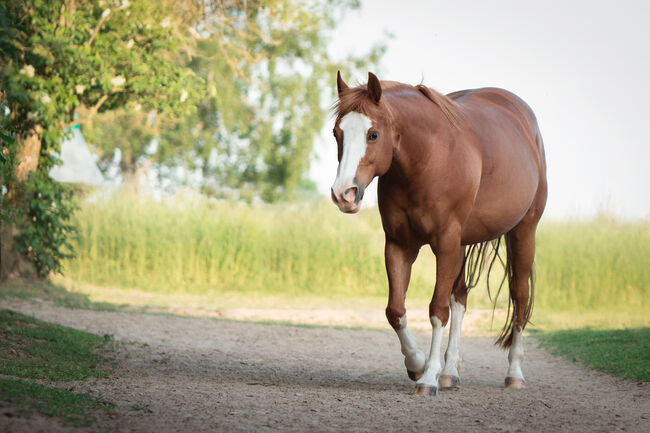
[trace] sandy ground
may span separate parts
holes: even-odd
[[[403,367],[397,339],[392,331],[349,330],[268,325],[170,316],[65,309],[48,304],[20,301],[0,301],[0,308],[10,308],[41,319],[96,333],[113,335],[118,342],[120,366],[110,378],[74,384],[74,391],[93,393],[116,405],[115,411],[101,414],[93,430],[129,432],[286,431],[465,431],[608,432],[615,431],[650,432],[650,386],[618,379],[554,357],[538,348],[532,339],[528,339],[525,369],[528,388],[520,391],[504,390],[502,385],[507,365],[506,353],[493,346],[490,339],[473,337],[463,339],[462,389],[442,392],[436,398],[410,395],[413,387]],[[0,432],[79,431],[36,415],[25,418],[9,408],[0,409]],[[428,351],[429,335],[417,334],[418,343]]]

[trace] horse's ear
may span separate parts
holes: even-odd
[[[368,81],[367,85],[368,91],[370,98],[373,102],[378,103],[381,97],[382,91],[380,81],[372,72],[368,72]]]
[[[342,79],[340,71],[337,71],[337,88],[339,96],[344,90],[345,90],[349,88],[349,87]]]

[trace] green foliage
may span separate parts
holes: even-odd
[[[326,49],[329,36],[344,12],[358,6],[358,2],[341,0],[308,2],[300,0],[266,0],[255,2],[233,2],[226,6],[216,1],[195,26],[201,34],[192,50],[180,60],[205,82],[204,92],[195,105],[197,112],[177,118],[158,116],[156,127],[152,129],[136,105],[117,116],[107,113],[83,128],[86,139],[97,146],[104,168],[111,164],[117,146],[128,163],[121,163],[122,174],[129,178],[140,167],[153,162],[161,173],[169,173],[168,167],[183,167],[189,172],[201,172],[203,192],[214,196],[250,199],[258,196],[270,202],[289,197],[303,184],[309,167],[314,139],[325,121],[328,105],[333,99],[333,86],[336,70],[364,69],[376,64],[383,52],[383,46],[372,47],[364,56],[333,61]],[[152,137],[142,140],[148,133],[157,136],[157,147],[148,146]],[[121,129],[131,132],[141,128],[142,134],[124,134]]]
[[[0,128],[0,143],[4,145],[0,150],[0,164],[5,164],[7,161],[7,157],[5,156],[5,152],[8,152],[8,147],[4,146],[11,146],[16,142],[13,136],[8,134],[10,131],[3,131]]]
[[[72,189],[57,182],[53,182],[43,171],[35,171],[30,174],[28,181],[21,185],[24,189],[21,195],[26,204],[22,209],[25,213],[24,217],[20,218],[19,233],[15,238],[14,250],[28,258],[34,265],[39,275],[44,278],[51,272],[60,272],[62,261],[72,257],[72,241],[76,232],[71,220],[73,212],[78,208],[72,198]]]
[[[35,410],[44,415],[60,418],[66,423],[78,427],[90,426],[96,421],[96,417],[91,412],[101,410],[107,411],[112,410],[114,406],[88,394],[79,394],[18,379],[0,378],[0,401],[8,406],[28,408]]]
[[[196,99],[204,82],[176,59],[181,48],[188,43],[190,37],[183,19],[189,12],[172,0],[155,2],[137,1],[123,1],[6,0],[0,6],[0,129],[3,134],[2,160],[0,167],[2,217],[8,228],[18,228],[20,232],[14,247],[29,258],[41,275],[58,270],[60,261],[69,254],[65,239],[70,230],[69,218],[74,206],[69,203],[70,193],[46,175],[58,161],[56,153],[67,128],[76,122],[89,122],[98,111],[111,110],[136,102],[145,108],[172,116],[181,116],[194,112]],[[24,163],[35,158],[38,162],[33,175],[17,177],[15,171],[23,165],[28,172],[35,169]],[[30,147],[23,145],[29,135],[33,138]],[[10,124],[15,140],[7,139]]]
[[[7,195],[7,186],[13,179],[15,163],[15,154],[17,150],[16,142],[12,129],[9,124],[9,120],[2,112],[4,106],[0,98],[0,223],[6,224],[14,219],[13,209],[9,202]]]
[[[580,329],[553,332],[536,335],[542,346],[551,349],[552,353],[573,361],[580,361],[593,368],[628,379],[650,382],[650,328],[638,328],[636,329],[612,330],[602,330]]]
[[[81,107],[100,109],[118,108],[135,99],[144,106],[163,112],[180,113],[193,110],[192,103],[178,103],[184,91],[190,96],[196,95],[201,81],[189,70],[168,59],[185,40],[172,25],[165,26],[161,22],[178,11],[170,2],[152,2],[136,1],[126,7],[110,2],[102,7],[101,2],[85,1],[72,3],[59,0],[14,1],[10,0],[0,10],[0,20],[6,23],[7,31],[13,37],[0,48],[4,60],[0,69],[0,78],[18,131],[27,131],[31,125],[40,124],[46,129],[43,135],[46,142],[55,149],[64,127],[72,121],[72,114]]]
[[[0,168],[2,216],[8,227],[21,229],[15,248],[33,262],[41,276],[59,269],[59,262],[69,251],[62,236],[70,229],[67,220],[73,206],[64,203],[69,195],[46,176],[58,161],[56,153],[67,128],[76,123],[84,125],[91,142],[95,143],[105,168],[119,147],[123,174],[128,178],[150,163],[172,170],[179,167],[203,173],[205,191],[221,196],[232,190],[244,198],[262,197],[270,202],[289,195],[301,185],[307,185],[305,177],[312,151],[312,142],[324,119],[323,88],[331,89],[332,76],[337,68],[346,69],[376,63],[383,49],[376,48],[363,58],[332,62],[326,50],[327,37],[343,10],[359,6],[357,1],[336,0],[317,2],[294,0],[233,1],[124,1],[9,0],[0,4],[0,126],[3,144]],[[38,158],[37,173],[24,184],[26,175],[15,177],[16,169],[35,170],[23,162]],[[156,150],[149,146],[152,137],[159,137]],[[23,145],[28,137],[34,139],[30,149]],[[44,211],[54,201],[57,211]],[[17,139],[11,141],[8,124]],[[154,127],[149,119],[153,114],[157,120]]]
[[[96,335],[44,322],[7,310],[0,310],[0,374],[26,378],[54,380],[83,380],[89,377],[106,377],[106,359],[97,351],[106,346],[106,340]]]
[[[126,108],[106,112],[98,116],[95,121],[84,127],[84,136],[88,141],[96,144],[99,143],[101,147],[95,146],[95,150],[99,155],[98,166],[105,173],[112,167],[115,157],[115,153],[119,150],[121,156],[119,164],[121,173],[126,180],[132,180],[139,168],[143,164],[142,159],[150,158],[149,154],[152,140],[158,135],[158,128],[152,124],[153,114],[150,116],[141,109],[136,110]]]

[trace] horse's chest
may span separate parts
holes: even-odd
[[[429,211],[418,207],[408,207],[410,208],[396,209],[386,212],[382,212],[382,220],[385,232],[388,237],[398,242],[413,245],[423,245],[431,242],[435,236],[435,220]]]

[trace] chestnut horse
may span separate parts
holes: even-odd
[[[526,103],[510,92],[495,88],[457,91],[446,96],[422,85],[412,86],[395,82],[381,81],[370,72],[367,84],[349,88],[338,72],[337,76],[338,100],[334,107],[336,118],[334,133],[338,146],[338,172],[331,190],[332,200],[344,213],[355,213],[359,210],[364,190],[374,177],[378,176],[378,205],[385,234],[385,260],[389,289],[387,320],[397,333],[409,377],[416,381],[415,394],[436,395],[438,389],[458,389],[460,364],[459,343],[468,290],[476,281],[484,263],[497,259],[501,239],[505,240],[506,252],[505,267],[513,310],[496,344],[509,349],[509,367],[505,380],[507,388],[524,388],[521,366],[523,357],[522,332],[530,317],[533,300],[532,268],[534,260],[535,232],[545,206],[547,195],[546,167],[543,143],[534,113]],[[418,347],[407,327],[405,300],[412,265],[422,245],[429,245],[436,257],[436,283],[429,311],[433,334],[428,359]],[[449,341],[443,366],[441,359],[442,331],[450,321]],[[489,259],[486,246],[492,241],[494,245]]]

